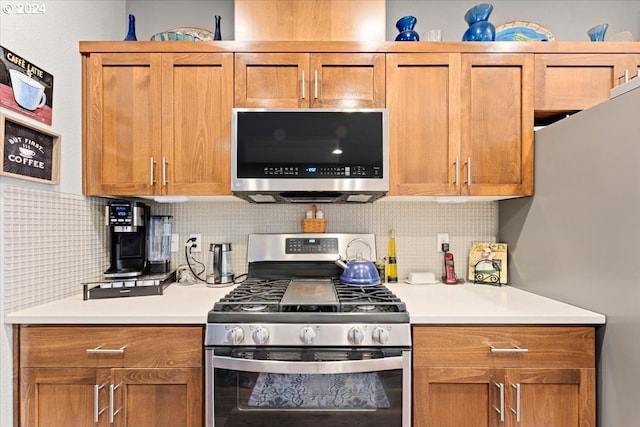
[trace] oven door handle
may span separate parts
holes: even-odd
[[[212,367],[217,368],[248,372],[290,374],[338,374],[382,371],[387,370],[402,369],[404,359],[402,356],[398,356],[375,359],[350,361],[330,361],[298,362],[265,360],[243,359],[213,355],[212,358]]]

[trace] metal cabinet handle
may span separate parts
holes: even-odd
[[[510,408],[511,412],[515,415],[516,419],[516,422],[520,422],[521,402],[521,387],[519,383],[517,384],[512,384],[511,387],[515,389],[516,395],[516,408]]]
[[[465,182],[469,187],[471,184],[471,157],[468,157],[466,164],[467,166],[467,181]]]
[[[167,175],[167,167],[168,161],[167,163],[166,157],[162,157],[162,185],[165,186],[168,184]]]
[[[504,423],[504,409],[505,399],[504,384],[502,383],[496,383],[494,380],[493,384],[499,389],[500,402],[500,406],[499,408],[494,406],[493,408],[500,414],[500,421]]]
[[[526,348],[522,348],[514,344],[512,348],[499,348],[492,346],[494,345],[489,345],[491,353],[522,353],[530,351]]]
[[[91,354],[124,354],[126,346],[127,345],[120,347],[122,348],[114,349],[108,349],[102,348],[102,345],[99,346],[92,349],[86,349],[86,353]]]
[[[155,176],[155,162],[153,157],[150,157],[150,186],[153,186],[155,183],[154,174]]]
[[[459,166],[459,157],[456,157],[455,164],[455,179],[454,184],[455,186],[459,186],[460,173]]]
[[[94,386],[94,422],[97,423],[99,422],[99,416],[103,414],[106,409],[107,408],[100,410],[99,407],[99,394],[100,390],[104,388],[106,384],[99,385],[97,384],[95,385]]]
[[[318,69],[314,70],[314,99],[318,99]]]
[[[305,70],[302,70],[302,85],[301,89],[302,93],[302,99],[304,99],[306,98],[305,81]]]
[[[115,386],[111,383],[109,390],[109,421],[112,425],[114,422],[115,416],[121,411],[122,407],[114,411],[115,407],[115,391],[122,385],[120,384],[119,384]]]

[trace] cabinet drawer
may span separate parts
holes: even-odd
[[[20,331],[20,367],[203,367],[203,328],[196,326],[180,326],[154,327],[138,326],[134,327],[120,326],[21,326]]]
[[[413,366],[450,367],[463,367],[467,366],[486,367],[510,367],[591,368],[595,367],[595,333],[593,327],[535,326],[433,326],[416,326],[413,330]]]

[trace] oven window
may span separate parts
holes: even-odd
[[[295,426],[314,427],[343,426],[347,427],[378,425],[388,427],[402,427],[402,369],[338,374],[285,374],[249,372],[215,368],[213,381],[214,427],[231,426],[291,427]],[[296,351],[284,352],[270,352],[268,356],[286,360],[309,360]],[[337,352],[322,355],[334,360],[351,360],[356,356],[351,352]],[[256,357],[254,352],[245,353],[239,357]],[[323,352],[314,352],[316,357]]]
[[[401,370],[353,374],[329,374],[311,375],[277,374],[243,372],[215,369],[214,392],[214,415],[216,427],[247,426],[279,427],[289,425],[293,422],[300,426],[311,427],[375,425],[400,427],[402,423],[402,377]]]

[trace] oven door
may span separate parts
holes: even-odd
[[[281,348],[251,348],[223,349],[206,349],[206,411],[207,427],[256,426],[262,427],[303,425],[309,427],[382,425],[386,427],[409,427],[411,423],[411,353],[409,349],[336,349],[314,348],[297,349]]]

